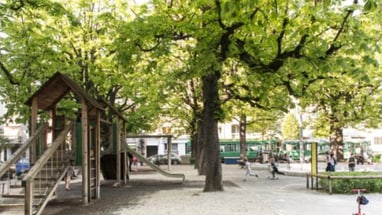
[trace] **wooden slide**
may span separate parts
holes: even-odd
[[[162,169],[158,166],[149,161],[148,159],[137,152],[133,150],[127,145],[125,145],[127,152],[129,152],[138,158],[139,160],[140,161],[144,163],[156,171],[164,176],[174,178],[182,178],[183,183],[185,180],[185,175],[181,173],[173,173],[166,171]]]

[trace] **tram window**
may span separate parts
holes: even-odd
[[[257,146],[252,146],[248,147],[249,150],[247,151],[258,151],[259,149],[259,147]]]
[[[220,152],[224,152],[225,151],[224,148],[225,150],[224,146],[220,146]]]
[[[231,144],[227,144],[225,147],[225,151],[228,152],[235,152],[236,150],[236,145]]]

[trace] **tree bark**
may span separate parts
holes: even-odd
[[[198,127],[197,146],[197,155],[195,161],[196,162],[195,166],[196,166],[198,171],[198,175],[205,175],[205,168],[204,163],[205,165],[204,153],[205,141],[203,125],[203,121],[201,118],[198,123]]]
[[[246,115],[241,115],[240,117],[239,124],[240,142],[240,159],[244,159],[242,158],[246,157],[246,150],[247,146],[246,141],[246,126],[247,124]]]
[[[220,158],[219,154],[220,152],[219,147],[218,130],[217,126],[220,112],[220,102],[219,98],[218,89],[219,72],[215,71],[215,72],[207,75],[202,78],[203,86],[203,108],[204,106],[203,115],[203,134],[205,142],[204,143],[204,158],[205,162],[204,164],[206,175],[205,183],[204,192],[223,191],[222,176],[222,170]]]
[[[337,118],[333,116],[333,117],[330,118],[330,147],[331,151],[335,153],[335,156],[339,162],[340,161],[343,160],[344,156],[343,151],[343,131],[342,127],[338,125],[339,124],[335,122],[338,122]]]

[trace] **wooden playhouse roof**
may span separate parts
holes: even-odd
[[[98,109],[103,109],[103,107],[94,99],[76,82],[67,76],[59,72],[57,72],[44,84],[40,88],[40,89],[33,94],[25,103],[31,107],[33,99],[37,97],[38,103],[38,108],[45,111],[50,110],[55,107],[56,104],[66,95],[71,91],[81,98],[86,100],[89,106],[92,106]]]

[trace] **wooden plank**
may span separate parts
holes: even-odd
[[[116,121],[116,133],[117,139],[116,137],[117,142],[116,155],[116,177],[118,185],[121,185],[121,139],[120,124],[120,120],[117,116]]]
[[[96,145],[95,149],[96,151],[95,155],[96,167],[96,189],[95,194],[96,199],[100,199],[100,187],[101,183],[100,180],[101,170],[100,172],[101,166],[100,168],[101,153],[100,148],[101,150],[101,116],[100,111],[97,111],[96,120]]]
[[[88,160],[89,156],[88,151],[88,128],[89,130],[88,121],[88,107],[86,102],[82,97],[81,102],[81,114],[82,134],[82,198],[84,206],[89,204],[88,193],[89,195],[88,178],[88,170],[89,172],[88,165]]]
[[[36,131],[37,127],[38,109],[38,101],[36,96],[32,101],[31,112],[31,134],[34,135]],[[34,141],[30,149],[30,163],[33,164],[35,163],[36,159],[36,141]]]

